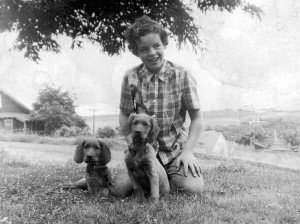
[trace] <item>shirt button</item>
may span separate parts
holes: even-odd
[[[152,115],[152,118],[156,118],[156,115]]]
[[[153,103],[156,103],[158,101],[154,100],[153,99]]]

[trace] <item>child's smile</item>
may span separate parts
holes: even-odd
[[[164,46],[158,33],[150,33],[149,34],[139,37],[141,38],[137,41],[138,51],[138,55],[148,70],[153,73],[158,73],[164,63]]]

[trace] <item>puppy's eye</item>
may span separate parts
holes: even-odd
[[[145,120],[143,123],[142,121],[143,126],[148,126],[149,125]]]
[[[99,146],[95,146],[95,149],[98,150],[101,148]]]
[[[138,123],[138,121],[136,121],[132,122],[133,125],[137,125]]]

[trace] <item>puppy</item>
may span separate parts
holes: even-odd
[[[91,138],[83,141],[77,146],[74,156],[75,163],[81,163],[83,162],[87,163],[86,170],[86,179],[88,191],[93,195],[104,197],[108,196],[110,192],[110,188],[112,184],[111,173],[106,165],[111,159],[111,153],[108,147],[102,142],[95,138]]]
[[[153,118],[146,114],[132,114],[128,119],[125,125],[121,129],[121,133],[126,136],[130,134],[132,138],[132,143],[129,147],[129,151],[125,157],[125,163],[128,170],[128,174],[133,186],[134,191],[136,192],[141,199],[147,197],[150,201],[157,202],[160,194],[164,194],[170,192],[170,187],[167,175],[165,170],[161,164],[156,157],[156,152],[152,145],[156,140],[159,130],[159,128],[155,122]]]

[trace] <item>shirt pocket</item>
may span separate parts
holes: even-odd
[[[167,111],[168,115],[173,116],[177,115],[179,112],[182,106],[182,93],[178,92],[174,93],[169,93],[167,96]]]
[[[182,100],[181,102],[182,94],[183,93],[178,93],[180,92],[176,93],[169,93],[166,98],[167,98],[166,109],[166,114],[168,118],[169,127],[170,126],[173,124],[175,118],[178,117],[179,112],[182,106]]]

